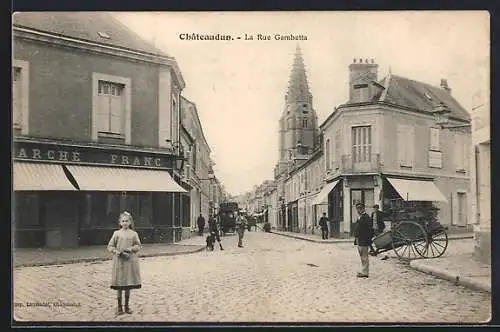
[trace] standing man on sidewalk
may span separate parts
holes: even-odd
[[[199,218],[198,216],[197,222],[199,234],[199,236],[203,236],[203,232],[205,225],[205,220],[201,213],[200,212]]]
[[[324,240],[328,239],[328,219],[325,212],[323,212],[323,214],[319,221],[319,225],[321,228],[322,235],[322,239]]]
[[[356,206],[357,213],[359,214],[354,233],[355,239],[355,245],[357,245],[361,261],[362,271],[356,274],[358,278],[369,278],[369,249],[372,243],[372,239],[374,231],[371,218],[366,212],[364,203],[357,203]]]

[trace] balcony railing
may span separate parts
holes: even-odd
[[[340,162],[334,162],[331,169],[330,173],[335,173],[339,172],[344,173],[365,173],[380,172],[382,166],[381,157],[379,153],[374,153],[370,154],[364,154],[356,155],[354,159],[351,154],[342,155]]]

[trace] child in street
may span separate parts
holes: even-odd
[[[117,301],[118,299],[117,316],[124,313],[131,314],[129,303],[131,289],[137,289],[141,288],[141,281],[139,264],[139,260],[137,254],[141,247],[141,243],[138,234],[133,229],[133,218],[129,212],[125,211],[119,215],[119,222],[121,229],[114,232],[107,248],[109,252],[114,253],[113,261],[111,283],[110,289],[117,290]],[[125,294],[125,308],[122,307],[122,290]]]

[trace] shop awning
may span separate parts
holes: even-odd
[[[61,165],[53,164],[18,162],[13,162],[13,187],[14,191],[74,191],[76,189],[71,183],[65,174]]]
[[[75,179],[80,189],[84,191],[105,191],[158,192],[185,192],[187,191],[175,182],[167,171],[139,169],[133,169],[117,167],[76,166],[66,166]]]
[[[321,204],[331,191],[336,186],[339,181],[338,180],[326,184],[322,189],[312,201],[312,205],[317,205]]]
[[[432,181],[412,180],[391,178],[387,177],[387,179],[402,198],[407,201],[434,201],[447,202],[446,198],[441,192],[437,186]]]

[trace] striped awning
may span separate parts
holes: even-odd
[[[80,166],[68,165],[67,168],[75,180],[81,190],[86,191],[119,191],[142,192],[188,192],[177,184],[167,171],[113,167]]]
[[[312,205],[319,205],[326,199],[329,194],[337,184],[338,184],[339,180],[337,180],[326,184],[325,185],[315,198],[311,201]]]
[[[403,199],[407,201],[427,201],[446,202],[448,201],[433,181],[412,180],[402,179],[393,178],[387,177],[387,179],[394,188]]]
[[[14,191],[72,191],[77,190],[71,183],[65,174],[61,165],[53,164],[22,162],[13,162],[13,187]]]

